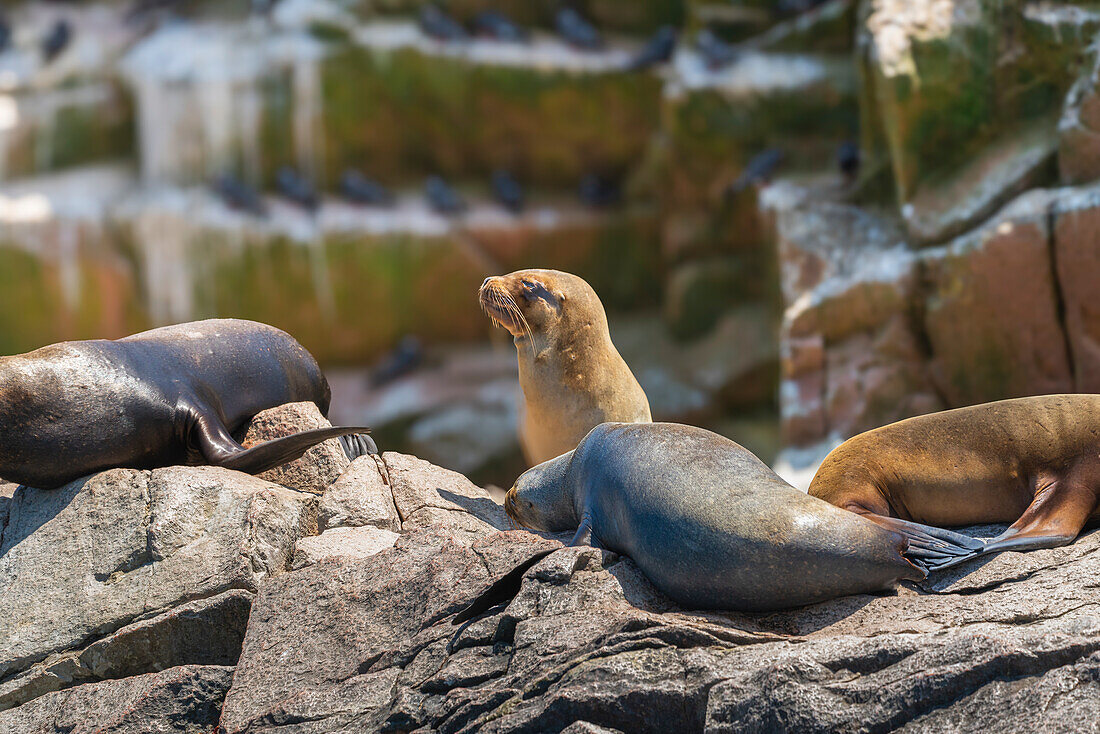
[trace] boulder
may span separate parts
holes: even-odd
[[[340,527],[325,531],[319,535],[302,538],[297,543],[291,568],[298,569],[327,559],[359,559],[366,558],[392,547],[400,536],[398,533],[374,527]]]
[[[951,407],[1034,394],[1072,392],[1073,374],[1059,313],[1058,288],[1050,255],[1050,192],[1039,190],[1020,196],[982,227],[951,242],[946,248],[929,253],[923,260],[928,290],[923,315],[931,352],[930,367],[939,391]]]
[[[1100,252],[1097,247],[1100,236],[1100,187],[1094,186],[1077,189],[1063,190],[1053,205],[1053,256],[1064,315],[1064,323],[1075,379],[1074,387],[1077,391],[1095,393],[1100,391],[1100,305],[1096,297],[1096,284],[1100,275]]]
[[[339,440],[331,439],[311,448],[299,459],[269,470],[259,475],[261,479],[296,490],[320,495],[347,470],[350,464]],[[279,406],[263,411],[252,418],[243,432],[242,445],[247,448],[263,442],[291,435],[306,430],[331,427],[331,423],[321,414],[317,406],[310,401]]]
[[[367,526],[385,530],[396,531],[401,527],[385,466],[381,456],[370,455],[357,458],[332,486],[328,488],[320,502],[318,513],[318,524],[321,531],[333,528]]]
[[[56,490],[20,489],[13,498],[0,542],[0,609],[0,679],[23,670],[53,653],[83,648],[138,620],[151,617],[190,600],[210,598],[232,589],[255,590],[262,579],[287,570],[298,537],[316,532],[316,499],[241,473],[214,467],[174,467],[149,471],[115,469],[76,481]]]
[[[463,629],[450,623],[455,613],[513,566],[556,544],[522,531],[488,534],[466,546],[437,531],[418,531],[369,560],[325,562],[272,579],[257,596],[233,686],[226,698],[221,724],[229,733],[279,731],[284,722],[309,722],[304,731],[423,729],[444,732],[596,731],[665,732],[669,731],[886,730],[908,723],[913,730],[1000,728],[1013,731],[1032,730],[1088,729],[1100,709],[1100,602],[1091,586],[1097,570],[1100,533],[1092,532],[1067,547],[979,559],[894,593],[847,597],[799,609],[762,615],[681,610],[655,591],[629,559],[587,547],[559,549],[527,571],[512,598]],[[1001,528],[978,528],[984,538]]]
[[[56,654],[20,673],[0,682],[0,710],[12,708],[47,693],[99,680],[122,678],[184,665],[235,665],[239,656],[253,596],[249,591],[236,589],[208,598],[185,603],[157,616],[132,623],[80,650]]]
[[[216,726],[221,704],[232,680],[233,667],[188,665],[148,674],[96,683],[69,690],[49,694],[16,709],[0,713],[0,731],[16,734],[98,734],[105,731],[114,734],[207,734]]]

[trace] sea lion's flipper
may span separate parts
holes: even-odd
[[[572,547],[587,545],[598,549],[602,548],[598,540],[594,535],[592,526],[591,519],[588,515],[584,515],[578,528],[573,538],[568,545]]]
[[[301,457],[309,449],[326,440],[352,434],[368,433],[371,429],[363,427],[336,427],[308,430],[293,435],[271,440],[246,449],[234,440],[219,418],[206,411],[191,409],[194,420],[192,426],[192,439],[206,463],[252,474],[258,474]]]
[[[251,474],[258,474],[301,457],[306,451],[323,441],[351,434],[365,433],[371,429],[363,427],[332,427],[304,431],[292,435],[271,440],[234,453],[225,458],[217,465]]]
[[[504,603],[510,602],[519,593],[524,573],[555,550],[551,549],[538,552],[534,556],[515,567],[495,582],[455,616],[451,623],[457,625],[472,619],[492,608]]]
[[[340,441],[345,454],[351,462],[364,455],[378,455],[379,451],[377,446],[373,439],[367,434],[353,434],[340,436]]]
[[[984,554],[992,552],[986,542],[957,532],[891,517],[869,514],[862,516],[907,538],[909,544],[903,554],[911,563],[926,572],[941,570]]]

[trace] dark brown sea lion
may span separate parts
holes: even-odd
[[[940,562],[929,559],[927,568],[943,568],[984,553],[1054,547],[1072,542],[1089,519],[1100,519],[1100,395],[1044,395],[1001,401],[915,417],[863,433],[844,443],[827,456],[808,489],[811,495],[860,514],[888,528],[896,528],[898,519],[931,526],[959,526],[990,523],[1012,523],[1002,535],[982,543],[928,527],[925,532],[944,541]]]
[[[210,464],[256,474],[297,458],[321,441],[370,431],[361,427],[339,427],[311,430],[244,449],[231,435],[260,411],[291,402],[313,401],[325,415],[330,403],[329,385],[313,357],[287,333],[263,324],[239,320],[209,320],[156,329],[114,341],[103,340],[64,342],[16,356],[0,357],[0,477],[38,488],[52,489],[91,473],[115,467],[148,468],[184,464]],[[368,451],[367,438],[344,442],[358,454]]]
[[[591,429],[604,422],[651,422],[650,408],[645,394],[612,342],[604,309],[594,290],[581,277],[554,270],[525,270],[486,279],[479,292],[480,303],[492,320],[512,333],[518,355],[520,384],[524,395],[524,410],[519,436],[526,458],[532,466],[572,450]]]

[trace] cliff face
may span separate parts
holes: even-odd
[[[849,597],[801,609],[769,614],[723,614],[679,609],[655,590],[627,558],[509,528],[501,509],[484,491],[454,473],[401,453],[362,457],[335,475],[324,445],[282,475],[283,485],[221,469],[112,470],[47,493],[24,488],[0,491],[0,731],[21,734],[67,732],[296,732],[388,731],[393,732],[941,731],[945,730],[1090,731],[1100,713],[1100,599],[1094,591],[1100,535],[1089,533],[1067,548],[984,558],[895,593]],[[526,573],[512,599],[464,629],[452,624],[455,614],[501,576],[542,550],[555,550]],[[257,438],[316,424],[319,418],[299,405],[268,411],[252,428]]]

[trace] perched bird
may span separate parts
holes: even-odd
[[[772,148],[759,153],[750,160],[739,177],[729,186],[727,193],[731,195],[739,193],[751,185],[764,184],[768,183],[777,168],[784,159],[784,154],[782,150],[777,148]]]
[[[739,53],[734,47],[722,40],[709,29],[703,29],[696,34],[696,47],[707,67],[713,70],[724,67],[737,60]]]
[[[315,211],[319,205],[319,198],[316,191],[312,185],[291,168],[283,166],[276,172],[276,188],[284,197],[297,204],[308,211]]]
[[[12,37],[12,30],[10,24],[4,16],[0,15],[0,53],[4,53],[10,45]]]
[[[628,65],[628,70],[635,71],[643,70],[657,64],[667,62],[671,57],[676,46],[678,33],[676,28],[667,25],[661,27],[642,49],[631,61]]]
[[[492,187],[495,198],[506,208],[514,213],[519,213],[524,208],[524,191],[520,183],[507,171],[499,170],[492,173]]]
[[[419,26],[426,35],[441,41],[462,41],[467,39],[467,33],[460,23],[434,4],[428,4],[421,7],[419,18]]]
[[[777,0],[776,9],[781,15],[795,15],[803,13],[813,9],[827,2],[827,0]]]
[[[256,191],[242,181],[229,174],[223,174],[214,181],[212,187],[226,205],[233,209],[262,217],[267,216],[267,207]]]
[[[440,176],[432,176],[427,179],[425,186],[425,194],[431,207],[437,212],[443,214],[456,214],[466,209],[466,204],[458,193]]]
[[[522,28],[501,12],[488,10],[477,14],[473,22],[476,35],[504,42],[524,42],[528,40],[528,32]]]
[[[372,206],[392,206],[395,200],[391,191],[379,183],[368,178],[359,172],[352,170],[347,170],[342,175],[339,184],[339,190],[346,199],[355,203]]]
[[[596,50],[602,48],[603,40],[597,29],[587,21],[574,9],[566,7],[559,10],[556,16],[556,27],[560,35],[569,43],[575,47],[587,50]]]
[[[621,203],[622,197],[621,187],[618,181],[593,173],[589,173],[582,178],[578,192],[580,200],[587,205],[596,208],[602,208],[611,207]]]
[[[853,141],[847,139],[838,146],[837,159],[838,165],[845,178],[849,181],[854,180],[858,174],[861,162],[859,146]]]
[[[374,387],[380,387],[416,370],[422,364],[424,357],[423,345],[417,337],[412,335],[407,335],[400,340],[394,349],[382,358],[369,372],[369,383]]]
[[[53,61],[69,44],[72,38],[72,28],[68,21],[64,19],[60,19],[54,24],[49,32],[43,39],[41,45],[42,53],[46,63]]]

